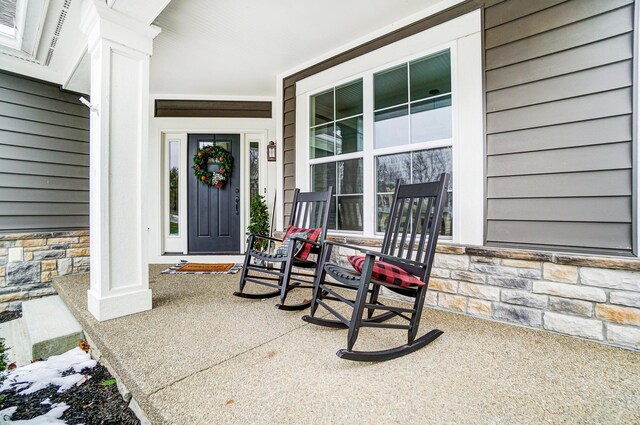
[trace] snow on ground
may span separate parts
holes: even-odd
[[[60,419],[69,406],[64,403],[54,403],[50,411],[37,417],[27,420],[20,420],[12,421],[11,417],[17,409],[17,407],[10,407],[0,411],[0,424],[46,425],[66,425],[66,422]]]
[[[94,368],[97,362],[91,359],[89,354],[77,347],[57,356],[51,356],[48,360],[36,362],[29,365],[17,368],[6,372],[6,378],[0,388],[0,392],[8,390],[21,390],[18,394],[24,395],[33,393],[50,385],[54,385],[59,387],[58,392],[63,392],[75,385],[79,385],[86,380],[85,375],[78,373],[86,368]],[[63,377],[63,373],[72,369],[75,373]]]

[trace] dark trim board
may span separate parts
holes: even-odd
[[[154,117],[198,117],[221,118],[272,118],[272,101],[230,101],[208,100],[172,100],[156,99],[154,105]]]

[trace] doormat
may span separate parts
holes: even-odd
[[[163,274],[236,274],[242,267],[241,263],[232,264],[232,263],[215,264],[201,263],[195,263],[183,261],[161,272]]]

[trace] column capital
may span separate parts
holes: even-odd
[[[88,48],[90,53],[100,40],[108,40],[149,55],[153,54],[153,39],[162,31],[159,27],[146,24],[131,17],[107,7],[103,1],[97,0],[88,0],[83,5],[80,29],[88,36]]]

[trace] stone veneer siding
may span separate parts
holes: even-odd
[[[59,232],[40,232],[34,233],[0,234],[0,312],[8,310],[20,310],[23,301],[48,295],[55,294],[52,284],[52,277],[89,271],[89,231],[61,231]]]
[[[640,260],[631,258],[592,256],[505,249],[439,244],[433,266],[426,303],[432,307],[482,318],[565,334],[632,349],[640,349]],[[330,240],[369,248],[379,246],[381,241],[364,239],[331,237]],[[357,255],[356,250],[334,247],[333,260],[348,266],[346,255]],[[398,297],[387,290],[386,295]]]

